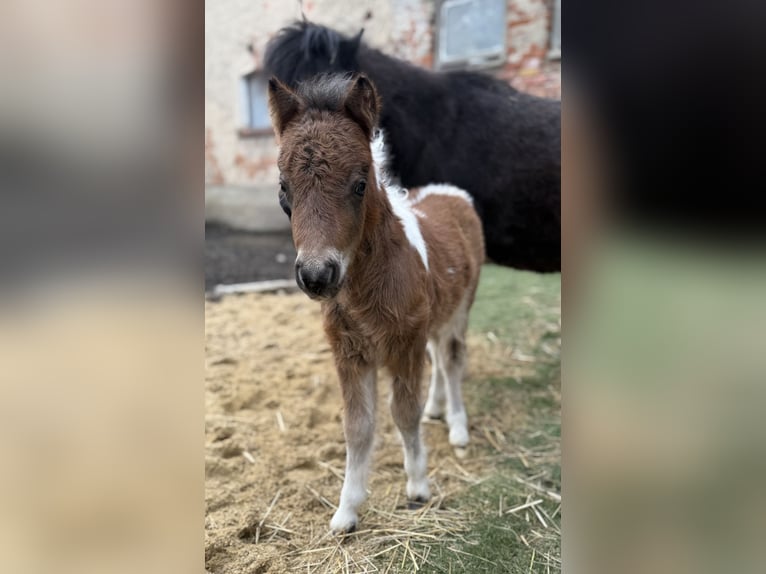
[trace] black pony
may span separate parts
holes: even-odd
[[[266,71],[292,87],[319,72],[363,71],[376,85],[382,100],[381,126],[385,131],[392,158],[390,168],[400,179],[403,187],[415,187],[431,183],[449,183],[467,190],[472,194],[484,227],[488,259],[503,265],[540,272],[560,271],[560,101],[540,98],[517,91],[506,83],[484,74],[464,71],[432,72],[384,54],[361,43],[361,34],[348,38],[329,28],[303,21],[284,28],[268,44],[265,56]]]

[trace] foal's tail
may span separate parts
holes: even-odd
[[[357,55],[360,47],[363,30],[353,37],[348,37],[330,28],[303,20],[282,28],[279,32],[267,45],[264,60],[264,66],[267,73],[275,76],[284,83],[294,88],[302,81],[317,74],[331,72],[358,72]]]

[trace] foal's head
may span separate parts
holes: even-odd
[[[367,206],[371,200],[369,196],[377,187],[369,142],[379,114],[379,101],[372,83],[363,75],[322,77],[305,82],[295,92],[274,78],[269,81],[269,105],[272,120],[280,147],[278,163],[280,174],[279,202],[291,221],[293,239],[298,253],[295,265],[297,284],[312,298],[329,298],[337,294],[343,282],[346,270],[362,237]]]

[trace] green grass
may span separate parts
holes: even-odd
[[[460,504],[480,513],[480,517],[471,524],[470,533],[466,535],[467,543],[445,544],[434,548],[429,557],[429,564],[425,565],[423,572],[519,573],[538,572],[560,572],[560,535],[551,525],[559,526],[558,505],[547,500],[535,506],[548,526],[544,529],[532,511],[522,510],[513,514],[499,515],[500,501],[502,496],[504,509],[510,509],[524,504],[528,498],[519,494],[519,485],[509,480],[512,471],[500,471],[488,480],[472,489],[461,498]],[[527,512],[531,520],[527,522]]]
[[[558,345],[559,338],[560,274],[539,275],[488,265],[484,268],[469,327],[475,333],[486,334],[534,359],[527,374],[521,377],[499,377],[473,381],[465,388],[469,412],[474,407],[484,416],[501,418],[507,413],[501,412],[510,399],[525,415],[525,423],[508,437],[511,446],[507,455],[499,457],[486,480],[473,487],[452,502],[473,517],[465,542],[446,543],[433,548],[423,572],[518,573],[560,572],[560,505],[555,496],[561,489],[560,444],[560,362],[557,353],[551,354],[549,349]],[[533,508],[500,515],[500,507],[506,510],[541,499]],[[540,493],[537,487],[554,495]]]
[[[521,344],[527,334],[529,325],[547,324],[558,320],[560,313],[560,274],[539,274],[517,271],[494,265],[488,264],[483,267],[475,302],[471,310],[469,327],[473,332],[492,333],[500,339],[512,344]]]

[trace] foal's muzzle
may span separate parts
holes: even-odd
[[[303,261],[299,259],[295,264],[297,284],[304,292],[312,298],[329,298],[335,296],[339,290],[341,280],[340,263],[332,259],[314,259]]]

